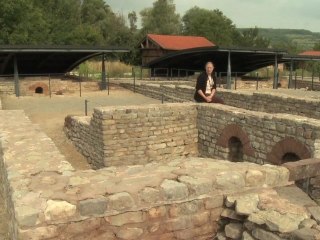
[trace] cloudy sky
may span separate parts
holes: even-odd
[[[316,32],[320,32],[320,0],[174,0],[176,7],[176,11],[182,15],[189,9],[195,6],[208,9],[220,9],[227,17],[231,19],[238,28],[245,27],[274,28],[304,29]],[[154,0],[104,0],[110,5],[114,12],[118,12],[126,15],[131,11],[136,11],[138,14],[143,8],[152,7]]]

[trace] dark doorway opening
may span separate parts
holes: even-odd
[[[42,87],[38,87],[35,89],[35,93],[39,94],[43,94],[43,88]]]
[[[296,154],[291,152],[287,152],[289,153],[285,153],[282,158],[282,163],[288,162],[292,162],[297,161],[302,159]]]
[[[242,162],[243,160],[243,145],[240,139],[236,137],[232,137],[229,139],[228,146],[229,150],[229,154],[228,159],[233,162]]]

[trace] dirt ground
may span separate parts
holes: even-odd
[[[84,157],[76,151],[74,147],[66,137],[63,131],[64,119],[67,115],[85,115],[85,100],[88,100],[88,115],[91,115],[94,107],[105,106],[136,105],[154,103],[159,103],[160,101],[143,96],[121,88],[111,89],[109,96],[106,91],[102,91],[83,93],[81,97],[77,95],[52,95],[52,97],[38,95],[25,97],[8,97],[2,98],[2,105],[3,109],[23,109],[32,122],[38,124],[41,128],[53,141],[60,151],[72,165],[75,169],[88,169],[89,167]]]

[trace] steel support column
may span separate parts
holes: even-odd
[[[101,90],[105,90],[107,89],[106,86],[107,88],[106,76],[105,61],[105,54],[103,54],[102,57],[102,70],[101,79],[102,77],[101,82]]]
[[[278,87],[278,64],[277,53],[275,56],[274,74],[274,78],[273,89],[277,89]]]
[[[229,50],[228,55],[228,59],[227,74],[227,89],[231,89],[231,53]]]
[[[16,97],[20,97],[20,85],[19,78],[18,63],[17,57],[15,54],[14,59],[14,75],[15,91]]]
[[[288,88],[291,88],[293,76],[293,59],[291,59],[290,64],[290,71],[288,84]]]

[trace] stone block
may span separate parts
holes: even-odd
[[[319,224],[320,224],[320,207],[318,206],[313,206],[311,207],[307,207],[308,210],[315,221]]]
[[[159,207],[155,207],[148,210],[147,215],[149,219],[158,219],[166,216],[167,210],[165,206],[161,206]]]
[[[267,210],[269,211],[259,211],[261,212],[251,214],[248,218],[248,220],[259,225],[266,224],[267,228],[271,231],[276,231],[282,233],[288,233],[294,231],[298,229],[301,222],[305,219],[306,219],[306,216],[288,213],[280,213],[276,211],[272,210]]]
[[[221,218],[222,217],[234,220],[242,221],[244,220],[244,216],[241,216],[237,214],[234,210],[226,208],[225,210],[224,208],[221,214]]]
[[[260,171],[256,170],[248,170],[246,173],[245,178],[246,186],[251,187],[258,186],[262,186],[265,182],[265,174]]]
[[[315,220],[311,219],[306,219],[304,220],[300,223],[299,228],[311,228],[315,225],[317,225],[317,222]]]
[[[91,218],[83,221],[73,222],[72,222],[67,225],[63,232],[73,236],[76,235],[78,235],[84,233],[89,233],[97,229],[101,226],[101,219],[99,218]]]
[[[202,212],[204,213],[199,213],[193,216],[192,217],[192,221],[194,226],[198,227],[203,225],[209,222],[210,214],[209,212]]]
[[[192,201],[178,204],[172,204],[169,208],[169,213],[170,217],[176,217],[184,215],[196,214],[197,213],[203,209],[203,202],[200,200],[196,200]]]
[[[160,191],[156,189],[149,187],[145,187],[140,193],[140,199],[145,202],[148,203],[154,203],[160,200]]]
[[[219,189],[225,189],[223,190],[230,189],[236,189],[240,188],[245,187],[245,182],[244,177],[241,173],[233,171],[230,171],[226,172],[222,172],[217,174],[216,179],[216,184]]]
[[[230,223],[225,226],[225,233],[228,238],[235,239],[240,239],[242,235],[243,231],[243,227],[242,224],[238,223]]]
[[[99,199],[90,199],[84,200],[79,202],[79,207],[80,215],[84,216],[93,215],[99,215],[104,214],[107,208],[107,202],[106,198],[101,198]]]
[[[255,240],[251,235],[251,234],[246,231],[244,231],[242,235],[242,239],[240,240]]]
[[[128,240],[135,240],[139,239],[139,238],[143,233],[143,229],[139,228],[122,228],[117,232],[116,236],[121,239]]]
[[[186,240],[195,239],[199,240],[201,239],[200,237],[204,235],[208,235],[212,236],[216,231],[216,228],[214,224],[207,224],[200,227],[187,229],[175,232],[175,237],[176,235],[177,239]],[[207,239],[209,238],[205,238],[203,239]]]
[[[16,218],[18,222],[19,226],[26,227],[31,227],[36,225],[40,211],[40,210],[27,206],[23,206],[19,207],[16,207],[15,212]]]
[[[19,229],[19,234],[18,232],[19,238],[20,239],[36,240],[43,239],[58,239],[58,236],[59,234],[57,226],[49,226],[45,227],[40,227],[33,229],[29,229],[25,230]]]
[[[181,217],[167,220],[165,223],[165,227],[167,231],[174,231],[181,230],[185,229],[190,228],[193,226],[192,220],[190,216],[183,216]]]
[[[122,193],[117,193],[108,197],[108,210],[118,210],[118,211],[122,210],[129,209],[135,206],[135,204],[134,200],[129,193],[125,192],[120,192]]]
[[[105,218],[107,222],[114,226],[121,226],[125,224],[132,223],[140,223],[144,221],[145,219],[143,212],[139,211],[137,212],[129,212],[113,216],[110,216]]]
[[[235,210],[237,214],[241,215],[245,215],[247,216],[254,212],[257,212],[258,210],[257,206],[259,201],[259,197],[258,194],[245,194],[247,195],[240,196],[237,198],[235,206]]]
[[[277,235],[271,232],[269,232],[259,228],[255,228],[252,232],[252,234],[256,239],[263,240],[282,240],[282,238],[281,238]]]
[[[302,228],[292,232],[291,235],[291,239],[294,240],[316,240],[320,239],[320,233],[319,231],[315,229],[306,228]]]
[[[191,194],[194,194],[198,196],[199,195],[206,194],[212,191],[212,181],[208,179],[200,178],[195,178],[188,176],[181,176],[177,179],[181,182],[184,183],[188,186],[190,195]]]
[[[205,208],[207,209],[211,209],[221,207],[223,207],[224,198],[223,195],[219,195],[217,196],[213,196],[209,198],[208,197],[205,201]]]
[[[310,158],[312,159],[305,159],[293,162],[288,162],[281,165],[285,167],[289,170],[290,174],[289,181],[294,181],[307,178],[312,177],[320,176],[320,159],[314,158]]]
[[[44,213],[46,222],[47,221],[64,221],[68,219],[69,218],[74,216],[76,212],[76,206],[65,201],[58,201],[48,200],[47,202],[47,206]]]
[[[186,185],[182,183],[177,182],[172,180],[168,180],[166,179],[162,182],[161,187],[163,192],[166,199],[169,200],[180,200],[184,199],[188,197],[188,189]]]

